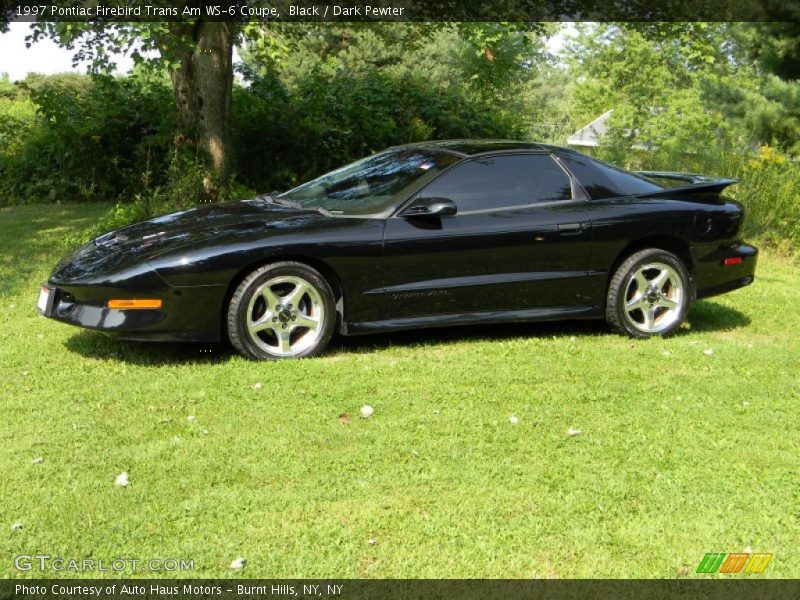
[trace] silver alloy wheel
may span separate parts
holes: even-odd
[[[640,331],[650,334],[658,333],[668,328],[680,319],[685,298],[684,287],[680,276],[674,268],[662,262],[653,262],[641,266],[629,283],[625,295],[625,315],[631,325]]]
[[[299,354],[315,344],[322,333],[325,314],[324,305],[319,291],[308,280],[295,276],[278,276],[270,279],[261,285],[252,296],[248,305],[247,316],[247,328],[252,341],[265,352],[278,357],[290,357]]]

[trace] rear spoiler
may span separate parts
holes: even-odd
[[[636,195],[640,197],[651,197],[717,193],[734,184],[738,183],[738,179],[720,178],[715,178],[694,174],[671,172],[647,171],[637,171],[636,174],[644,177],[660,179],[667,179],[687,182],[690,185],[672,187],[654,192],[649,192]]]

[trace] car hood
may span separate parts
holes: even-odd
[[[262,199],[203,205],[198,207],[172,213],[130,225],[98,237],[61,261],[51,276],[52,281],[88,282],[95,275],[137,267],[149,260],[168,252],[199,243],[211,243],[221,240],[258,235],[271,231],[288,232],[313,228],[338,217],[327,216],[315,210],[303,210],[274,204]]]
[[[244,201],[205,205],[157,217],[125,227],[96,238],[93,243],[100,249],[111,249],[118,248],[137,255],[149,258],[170,250],[201,240],[268,230],[292,230],[307,227],[318,221],[330,218],[313,210],[301,210],[256,199]]]

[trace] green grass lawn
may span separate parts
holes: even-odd
[[[34,308],[38,287],[64,251],[62,238],[90,225],[106,208],[33,206],[0,211],[0,576],[26,576],[14,569],[12,556],[41,553],[70,558],[181,558],[195,560],[194,577],[231,576],[230,561],[245,556],[244,577],[661,577],[692,576],[705,552],[772,551],[775,556],[762,577],[800,577],[800,435],[797,413],[800,396],[800,273],[791,261],[763,253],[753,287],[695,304],[681,334],[666,340],[636,341],[612,334],[600,323],[578,322],[455,329],[337,340],[323,358],[277,363],[250,363],[224,347],[123,343],[39,317]],[[113,484],[123,470],[131,475],[127,489]],[[369,420],[358,415],[365,403],[376,409]]]

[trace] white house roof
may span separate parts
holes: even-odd
[[[591,122],[577,131],[567,138],[567,145],[577,146],[596,147],[600,145],[600,138],[606,135],[608,130],[607,121],[614,110],[609,110],[601,115]]]

